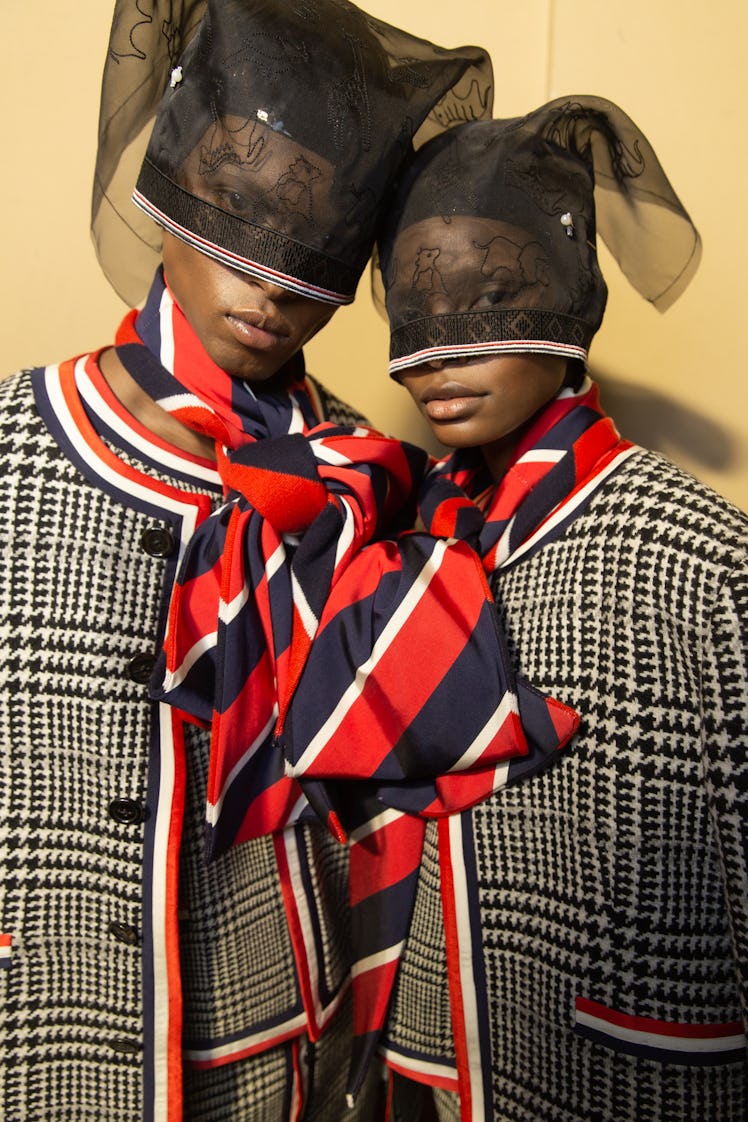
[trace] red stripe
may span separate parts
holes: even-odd
[[[558,462],[556,458],[545,460],[533,460],[517,463],[510,468],[497,491],[495,500],[491,506],[490,518],[494,521],[504,521],[512,516],[524,497],[541,482],[541,481]]]
[[[177,672],[194,645],[208,634],[215,632],[217,623],[217,607],[220,578],[220,571],[215,567],[208,572],[181,584],[175,584],[170,605],[167,632],[164,644],[167,670],[172,673]]]
[[[327,489],[321,481],[307,479],[284,472],[250,466],[227,460],[223,478],[228,487],[241,493],[260,515],[270,519],[278,534],[299,532],[306,529],[327,504]]]
[[[318,631],[320,636],[325,627],[334,622],[338,614],[354,603],[365,599],[375,594],[384,575],[401,572],[401,563],[398,545],[393,541],[388,540],[377,543],[366,556],[366,564],[357,558],[353,559],[350,566],[333,587],[325,604]]]
[[[287,921],[296,967],[298,981],[304,1009],[307,1020],[307,1030],[311,1040],[316,1041],[319,1037],[321,1030],[316,1019],[316,1004],[308,968],[307,953],[285,846],[285,838],[283,833],[276,833],[273,837],[273,842]]]
[[[293,808],[299,800],[301,792],[299,787],[294,780],[284,777],[263,791],[247,808],[233,844],[238,844],[249,839],[277,832],[287,825]]]
[[[576,733],[580,724],[580,717],[574,710],[554,698],[547,698],[547,711],[559,741],[559,748],[564,747]]]
[[[302,617],[294,601],[292,616],[292,635],[290,649],[285,653],[286,657],[284,666],[285,674],[283,679],[278,678],[279,726],[279,732],[282,727],[287,708],[306,664],[313,637],[308,634],[307,630],[310,620]],[[318,628],[319,620],[313,616],[313,630],[315,635]]]
[[[393,1122],[392,1110],[393,1108],[393,1086],[394,1082],[392,1078],[387,1078],[387,1084],[384,1122]]]
[[[744,1033],[743,1022],[732,1022],[717,1024],[680,1023],[626,1014],[581,996],[576,997],[576,1009],[616,1026],[643,1032],[685,1039],[716,1039]]]
[[[440,503],[434,514],[430,524],[430,532],[439,537],[455,537],[455,530],[458,518],[462,511],[474,507],[473,502],[465,497],[454,497]]]
[[[179,852],[184,817],[186,772],[183,726],[175,711],[170,714],[174,747],[174,779],[169,826],[164,893],[164,923],[166,960],[168,976],[168,1050],[167,1054],[168,1122],[182,1122],[183,1113],[182,1060],[182,993],[178,918],[179,906]]]
[[[205,435],[221,445],[229,444],[231,438],[230,431],[216,415],[213,411],[209,410],[206,406],[195,403],[168,410],[174,418],[192,430]]]
[[[422,1072],[417,1069],[399,1063],[388,1054],[385,1058],[385,1063],[388,1068],[401,1074],[414,1082],[433,1087],[453,1092],[458,1091],[458,1083],[457,1076],[452,1077],[435,1075],[427,1072]]]
[[[497,788],[496,777],[496,764],[477,772],[456,773],[437,777],[435,783],[437,798],[421,812],[428,817],[439,817],[460,812],[469,808],[493,794]],[[519,753],[511,746],[505,753],[508,759],[527,752]],[[517,724],[521,734],[521,725]]]
[[[423,819],[410,815],[402,815],[352,845],[350,852],[350,902],[353,907],[366,898],[408,877],[419,866],[425,826]]]
[[[599,420],[583,433],[573,445],[573,451],[575,466],[575,477],[577,485],[588,478],[593,470],[600,471],[600,459],[606,449],[615,448],[617,432],[611,419],[606,417]]]
[[[238,696],[224,712],[214,711],[213,716],[207,792],[209,801],[214,804],[219,800],[231,773],[263,730],[267,727],[273,716],[273,669],[269,654],[266,650],[257,665],[245,681]]]
[[[472,1094],[463,997],[460,973],[460,948],[452,860],[449,818],[439,820],[438,829],[442,908],[444,922],[447,969],[460,1103],[461,1119],[472,1119]]]
[[[82,438],[99,461],[115,475],[122,479],[144,487],[155,494],[181,504],[193,506],[199,511],[198,522],[203,520],[211,513],[211,500],[208,495],[188,494],[139,471],[116,456],[99,437],[89,419],[75,382],[75,369],[78,359],[71,359],[58,366],[60,389],[68,412],[76,430],[76,435]],[[150,443],[180,455],[185,461],[204,464],[209,462],[195,457],[191,457],[158,438],[138,424],[129,414],[125,414],[129,426],[147,437]],[[98,373],[98,381],[102,378],[93,356],[88,355],[85,362],[86,372],[94,382],[94,373]],[[119,415],[124,415],[120,404],[118,411]]]
[[[352,983],[353,995],[353,1030],[355,1036],[362,1036],[381,1029],[385,1021],[392,987],[399,965],[399,957],[382,965],[373,968],[355,976]]]
[[[459,542],[447,550],[438,572],[432,576],[428,590],[401,625],[396,636],[370,676],[362,691],[307,771],[309,775],[361,776],[361,760],[350,752],[351,743],[366,745],[367,768],[373,774],[433,693],[434,688],[445,676],[470,639],[485,601],[483,578],[479,578],[480,589],[468,589],[469,581],[475,581],[478,571],[473,553],[465,543]],[[428,659],[412,659],[407,652],[429,650]],[[459,604],[454,601],[453,588],[464,589]],[[407,683],[403,677],[403,654],[408,658]],[[387,699],[397,697],[397,710]],[[349,575],[358,568],[355,562],[348,570]],[[365,552],[359,558],[367,564]],[[434,634],[439,635],[439,643],[434,642]]]
[[[236,1050],[208,1060],[198,1060],[190,1059],[186,1061],[193,1070],[206,1070],[220,1067],[244,1058],[264,1052],[279,1045],[288,1040],[298,1037],[302,1031],[297,1027],[268,1038],[261,1042],[245,1047],[241,1047]]]
[[[234,505],[228,522],[222,556],[216,562],[210,574],[217,571],[220,575],[220,598],[226,605],[230,604],[245,591],[244,541],[249,521],[252,517],[252,511],[242,511],[238,506]],[[209,604],[213,606],[214,630],[217,606],[215,594],[209,593]]]
[[[292,1108],[295,1101],[295,1110],[290,1122],[300,1122],[305,1104],[303,1094],[304,1082],[301,1069],[299,1044],[296,1040],[292,1046],[293,1085],[292,1102]]]

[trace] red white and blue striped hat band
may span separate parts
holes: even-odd
[[[437,360],[445,362],[457,359],[469,359],[501,354],[534,353],[562,356],[586,364],[589,344],[593,334],[592,326],[572,316],[535,309],[506,309],[435,316],[405,324],[391,333],[389,374],[396,378],[400,371]]]
[[[244,222],[243,238],[237,239],[230,226],[221,241],[212,241],[200,233],[198,229],[216,230],[216,208],[173,185],[172,202],[169,214],[157,206],[137,188],[133,191],[132,202],[164,230],[216,261],[267,283],[277,285],[302,296],[339,306],[353,302],[358,277],[343,269],[331,270],[325,256],[279,235],[275,231]],[[278,266],[285,263],[297,273],[316,278],[325,278],[351,291],[335,291],[278,268],[263,264],[262,259],[274,261]],[[173,200],[180,195],[189,200],[183,208],[173,205]],[[249,258],[246,254],[251,245],[256,248],[258,259]],[[228,246],[233,242],[243,242],[242,251],[234,251]],[[157,179],[163,179],[158,171],[146,163],[143,169],[149,168]],[[191,225],[183,225],[174,215],[180,213]],[[142,172],[139,187],[145,177]]]

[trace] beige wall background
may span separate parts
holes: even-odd
[[[604,401],[626,436],[660,450],[748,510],[748,393],[745,382],[745,268],[748,257],[748,144],[746,140],[748,5],[739,0],[565,0],[463,0],[458,4],[434,0],[370,0],[365,5],[371,13],[447,46],[479,42],[490,51],[495,67],[495,115],[513,117],[555,96],[594,92],[618,102],[644,130],[701,232],[705,248],[701,268],[683,298],[662,317],[633,292],[603,248],[601,254],[610,292],[607,318],[592,348],[592,369],[602,385]],[[5,49],[0,81],[4,123],[4,155],[0,185],[4,261],[0,279],[3,315],[0,372],[57,360],[108,342],[124,308],[99,272],[87,230],[101,72],[112,10],[104,0],[78,0],[74,10],[50,0],[31,5],[1,0]],[[404,392],[386,378],[387,332],[371,302],[365,277],[354,305],[338,312],[329,327],[308,348],[308,367],[338,393],[359,406],[380,428],[418,441],[428,439]]]

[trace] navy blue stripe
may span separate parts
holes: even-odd
[[[456,1064],[454,1056],[441,1055],[430,1052],[421,1051],[405,1045],[400,1041],[393,1043],[389,1038],[385,1029],[382,1035],[382,1047],[391,1052],[394,1057],[408,1058],[424,1064],[437,1065],[450,1069],[456,1079]]]
[[[410,724],[391,754],[376,774],[383,778],[396,779],[408,776],[414,778],[433,776],[448,771],[481,731],[504,699],[507,689],[513,687],[508,664],[497,641],[494,605],[486,600],[471,635],[451,666]],[[469,704],[455,704],[455,699],[465,697],[465,682],[480,683],[480,687],[469,696]],[[434,634],[434,643],[438,645],[438,634]]]
[[[225,792],[217,825],[206,824],[206,842],[207,858],[212,861],[232,845],[253,801],[284,776],[283,759],[280,750],[274,748],[272,730],[261,746],[237,773]]]
[[[475,851],[472,814],[464,813],[460,816],[459,827],[461,831],[468,916],[470,925],[471,958],[477,1026],[480,1050],[485,1122],[494,1122],[493,1104],[491,1049],[491,1022],[489,1002],[489,988],[486,975],[483,948],[483,934],[478,884],[479,880]]]
[[[713,1066],[744,1062],[745,1057],[745,1047],[740,1047],[723,1051],[687,1052],[652,1046],[619,1038],[586,1025],[577,1023],[573,1026],[576,1034],[608,1049],[645,1059],[682,1066]]]
[[[358,960],[377,954],[403,940],[409,929],[420,865],[420,860],[413,872],[398,882],[376,893],[366,897],[351,908],[352,941]]]
[[[267,1019],[253,1023],[244,1030],[240,1030],[226,1035],[202,1038],[187,1038],[184,1042],[184,1048],[192,1051],[203,1050],[211,1050],[236,1044],[249,1036],[253,1037],[261,1033],[275,1029],[282,1029],[285,1024],[304,1012],[299,995],[296,1005],[281,1013]]]

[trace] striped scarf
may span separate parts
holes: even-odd
[[[552,471],[523,469],[526,484],[500,488],[505,505],[493,500],[487,517],[462,489],[473,477],[454,465],[427,473],[428,459],[420,450],[366,429],[316,423],[308,387],[300,376],[285,394],[258,394],[212,365],[159,276],[143,312],[126,320],[118,339],[120,358],[142,387],[185,424],[214,437],[228,501],[195,532],[184,554],[170,604],[165,645],[152,684],[153,695],[212,728],[207,801],[208,854],[213,857],[228,846],[318,816],[350,850],[355,1038],[349,1092],[354,1100],[384,1025],[392,985],[410,922],[427,818],[456,814],[548,762],[576,731],[577,715],[559,702],[546,698],[513,674],[485,574],[503,550],[516,553],[537,526],[536,484],[553,475],[562,498],[580,487],[591,466],[572,435],[547,458]],[[403,530],[414,521],[410,498],[421,490],[424,533]],[[588,402],[588,425],[601,417]],[[577,400],[560,409],[565,418],[579,404]]]
[[[419,513],[425,532],[407,532],[394,541],[373,544],[353,559],[327,602],[310,656],[285,719],[282,741],[291,774],[305,777],[305,791],[322,816],[334,806],[349,841],[353,942],[356,953],[353,976],[356,1039],[349,1095],[354,1099],[385,1022],[389,996],[409,928],[427,818],[446,818],[469,808],[505,786],[533,775],[552,762],[579,726],[575,712],[542,694],[513,673],[486,576],[520,561],[562,532],[600,482],[631,448],[600,409],[596,387],[587,379],[579,390],[563,389],[526,433],[502,482],[494,485],[479,454],[461,451],[434,467],[421,484]],[[311,786],[310,777],[336,776],[336,782]],[[362,753],[368,757],[369,781],[362,776]]]
[[[343,427],[319,420],[313,385],[305,379],[301,354],[292,360],[287,391],[264,392],[226,374],[207,355],[158,270],[143,310],[126,315],[116,338],[118,356],[135,381],[160,406],[191,429],[212,438],[227,501],[215,516],[199,527],[187,546],[170,603],[165,644],[152,679],[152,697],[174,705],[190,718],[211,727],[211,754],[207,792],[208,854],[212,858],[230,845],[314,816],[275,745],[274,732],[304,665],[329,588],[354,554],[374,536],[410,523],[414,517],[413,496],[429,462],[425,452],[363,427]]]

